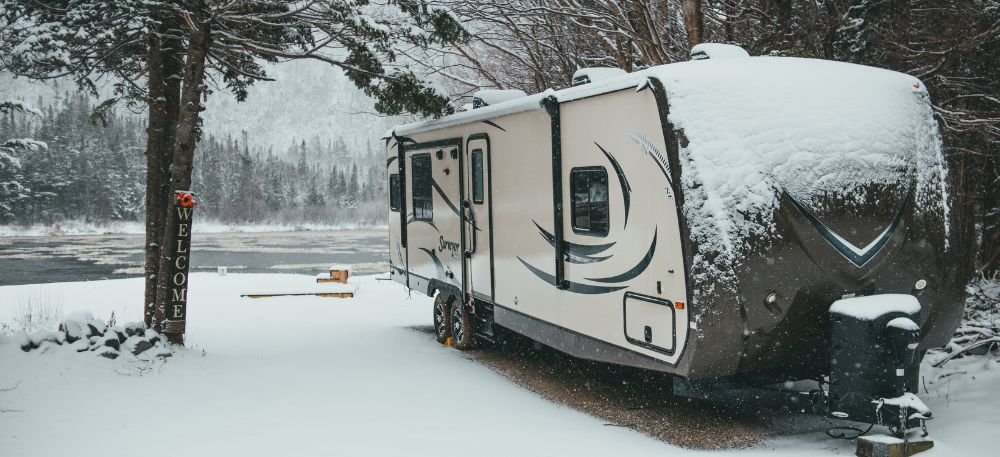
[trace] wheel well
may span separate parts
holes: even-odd
[[[429,281],[427,296],[434,297],[439,292],[449,294],[457,298],[461,297],[461,290],[453,285],[442,282],[438,280],[433,279]]]

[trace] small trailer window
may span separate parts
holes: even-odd
[[[480,149],[476,149],[471,152],[472,182],[473,202],[477,204],[482,204],[484,201],[483,165],[483,151]]]
[[[413,173],[412,188],[412,201],[415,220],[420,220],[429,221],[433,220],[433,213],[432,194],[431,157],[429,153],[423,154],[416,154],[412,156],[412,169]]]
[[[400,197],[399,174],[389,174],[389,184],[390,210],[394,212],[398,212],[400,208]]]
[[[607,236],[609,229],[609,210],[608,181],[607,170],[601,167],[572,168],[570,179],[572,198],[571,212],[572,216],[572,226],[575,233],[597,236]]]

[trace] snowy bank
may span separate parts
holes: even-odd
[[[430,325],[431,299],[417,294],[409,295],[401,285],[369,276],[350,278],[358,293],[353,299],[306,297],[240,299],[239,294],[262,285],[286,289],[315,283],[310,275],[232,274],[225,276],[197,273],[191,276],[187,348],[153,366],[119,358],[83,357],[71,351],[24,352],[7,337],[0,337],[0,389],[0,423],[2,455],[45,456],[80,452],[79,436],[150,456],[217,453],[246,456],[295,455],[439,455],[444,448],[473,449],[481,456],[532,455],[706,455],[651,439],[626,428],[605,426],[603,421],[544,399],[466,357],[462,352],[436,344],[432,335],[411,328]],[[929,425],[937,446],[925,456],[984,455],[990,453],[992,432],[1000,428],[1000,401],[995,394],[1000,385],[1000,364],[981,356],[953,360],[941,369],[925,368],[922,396],[937,418]],[[12,325],[24,292],[44,286],[48,300],[59,301],[65,314],[84,309],[105,320],[114,312],[119,322],[141,319],[142,279],[117,280],[0,287],[0,322]],[[715,452],[711,455],[829,456],[853,454],[853,443],[829,439],[822,430],[778,437],[759,448]]]

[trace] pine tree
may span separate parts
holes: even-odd
[[[0,138],[4,142],[0,143],[0,222],[16,215],[15,211],[30,195],[31,189],[21,184],[24,180],[20,156],[21,154],[35,152],[48,146],[44,143],[28,138]],[[18,100],[1,100],[0,105],[0,116],[13,116],[14,112],[26,113],[36,116],[41,116],[41,112],[32,106]]]
[[[359,192],[358,172],[356,163],[354,163],[351,168],[350,179],[347,190],[347,194],[352,201],[357,200]]]
[[[306,141],[302,140],[297,152],[298,160],[297,170],[300,178],[303,179],[307,179],[309,174],[309,168],[308,155],[305,142]]]
[[[335,164],[330,168],[326,190],[328,196],[332,197],[336,197],[340,192],[338,185],[338,170]]]
[[[307,206],[315,207],[323,205],[325,203],[325,199],[323,195],[318,191],[316,186],[315,179],[310,179],[309,192],[307,196],[306,201]]]

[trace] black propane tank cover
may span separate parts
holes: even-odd
[[[920,305],[914,296],[887,295],[857,297],[839,300],[830,308],[831,332],[829,409],[831,413],[846,414],[848,419],[863,422],[878,422],[875,402],[880,398],[893,398],[915,389],[919,368],[919,356],[896,349],[896,341],[904,341],[904,349],[914,341],[919,341],[919,327],[915,337],[912,332],[896,330],[888,324],[895,319],[902,318],[916,322],[919,318]]]

